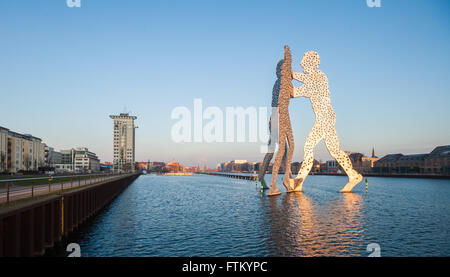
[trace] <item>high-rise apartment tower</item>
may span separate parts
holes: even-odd
[[[131,116],[127,113],[120,113],[120,115],[109,115],[114,121],[114,130],[113,151],[114,149],[113,158],[113,170],[116,172],[133,172],[135,167],[135,128],[137,128],[134,124],[134,120],[138,118],[135,116]]]

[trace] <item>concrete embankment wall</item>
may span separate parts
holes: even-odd
[[[46,249],[51,248],[59,241],[70,233],[87,219],[92,216],[118,195],[125,188],[137,178],[140,174],[131,174],[122,177],[86,187],[81,188],[55,195],[47,196],[37,200],[32,200],[12,206],[0,209],[0,257],[20,257],[39,256],[44,254]]]

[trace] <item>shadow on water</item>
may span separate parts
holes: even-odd
[[[67,250],[68,245],[72,243],[76,243],[85,238],[86,235],[96,229],[98,224],[101,222],[102,218],[108,215],[108,211],[115,203],[115,201],[120,201],[121,194],[117,196],[91,216],[87,218],[84,222],[80,224],[75,228],[67,235],[62,237],[60,241],[55,242],[53,248],[47,248],[43,256],[44,257],[67,257],[72,253]],[[122,193],[128,189],[127,186],[122,192]],[[81,250],[81,256],[83,256],[82,248]]]

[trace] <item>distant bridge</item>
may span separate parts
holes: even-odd
[[[257,181],[257,175],[248,175],[230,174],[226,173],[208,172],[197,172],[196,174],[212,175],[217,176],[232,178],[237,179],[249,180],[253,181]]]

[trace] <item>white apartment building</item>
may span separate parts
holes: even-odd
[[[14,173],[15,173],[21,170],[24,170],[24,140],[21,138],[17,136],[9,136],[8,139],[8,168],[9,172]]]
[[[122,113],[119,115],[110,115],[110,118],[115,119],[113,124],[114,128],[113,152],[113,170],[116,172],[125,172],[134,171],[135,157],[135,128],[137,128],[134,124],[134,120],[138,118],[135,116],[131,116],[127,113]]]
[[[96,172],[100,171],[100,161],[96,155],[95,153],[91,152],[86,148],[80,147],[82,148],[78,148],[75,150],[74,159],[74,166],[75,170],[92,172]]]
[[[39,167],[44,166],[45,162],[44,152],[45,144],[43,144],[41,139],[27,134],[20,134],[3,127],[0,127],[0,172],[4,172],[15,173],[21,170],[30,171],[37,171]]]
[[[25,170],[37,171],[39,167],[45,166],[45,144],[43,144],[41,139],[34,137],[30,135],[23,135],[27,138],[24,141],[24,166]]]
[[[85,147],[80,147],[75,149],[74,148],[66,150],[60,150],[60,152],[53,151],[51,155],[49,155],[53,157],[50,159],[54,162],[50,162],[50,166],[54,167],[56,172],[96,172],[100,171],[100,161],[96,154],[90,151]]]
[[[0,173],[3,172],[7,171],[8,157],[8,129],[5,128],[0,126]]]

